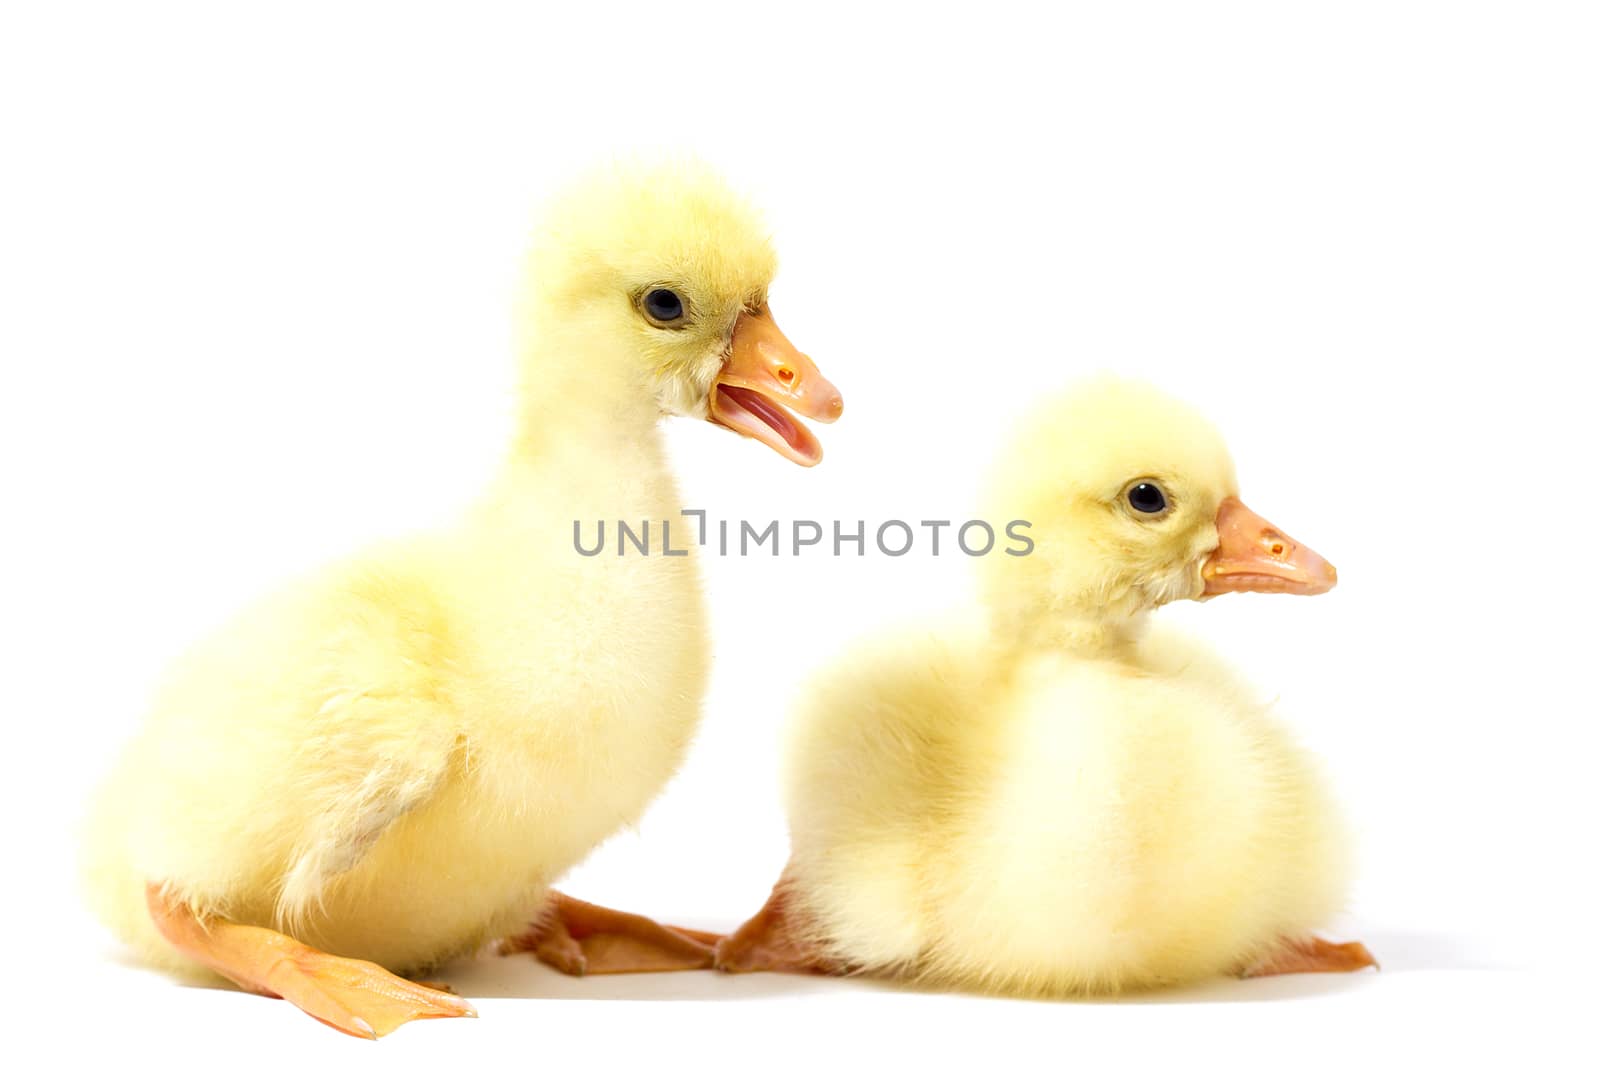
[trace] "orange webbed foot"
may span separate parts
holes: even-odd
[[[763,908],[728,937],[716,945],[714,967],[727,973],[744,973],[764,971],[817,975],[835,973],[815,946],[799,931],[795,922],[786,874],[777,884]]]
[[[1299,973],[1333,973],[1358,971],[1369,967],[1378,968],[1377,961],[1361,942],[1333,943],[1314,937],[1306,939],[1286,940],[1281,946],[1243,970],[1240,977],[1250,978]]]
[[[425,1018],[476,1017],[476,1012],[468,1002],[450,992],[401,979],[375,963],[336,956],[314,949],[275,930],[238,924],[215,918],[203,922],[184,901],[152,883],[146,893],[148,908],[157,929],[178,951],[222,974],[246,990],[284,999],[326,1024],[353,1036],[371,1039],[388,1034],[410,1020]]]
[[[502,941],[499,954],[530,953],[547,965],[568,975],[642,973],[710,968],[717,935],[660,924],[645,917],[596,905],[552,891],[547,913],[522,933]]]
[[[265,984],[272,991],[323,1022],[346,1033],[370,1039],[385,1036],[407,1022],[427,1018],[477,1017],[469,1002],[445,990],[402,979],[374,963],[304,949],[287,955],[269,970]]]

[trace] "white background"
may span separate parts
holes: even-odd
[[[51,1041],[102,1057],[140,1046],[179,1062],[371,1055],[565,1061],[937,1058],[1321,1060],[1584,1047],[1561,1003],[1592,963],[1595,711],[1591,674],[1596,555],[1594,361],[1600,353],[1600,36],[1585,4],[1102,5],[1041,15],[987,2],[952,11],[674,4],[491,14],[471,4],[428,13],[337,5],[9,6],[0,35],[0,322],[5,756],[8,1042]],[[1248,503],[1338,563],[1340,589],[1315,601],[1245,596],[1169,610],[1232,653],[1328,764],[1361,838],[1362,872],[1342,935],[1362,937],[1386,966],[1381,974],[1230,983],[1125,1003],[1014,1003],[773,976],[563,979],[524,959],[465,962],[447,974],[483,1018],[407,1026],[372,1050],[260,997],[186,987],[128,967],[76,901],[72,825],[166,659],[246,600],[317,561],[452,513],[478,491],[509,431],[509,307],[529,218],[550,184],[606,154],[654,147],[698,151],[766,204],[785,264],[772,301],[789,334],[845,392],[846,418],[821,432],[828,459],[810,472],[701,424],[669,427],[688,502],[717,518],[961,518],[1001,432],[1035,395],[1101,366],[1150,376],[1202,406],[1231,438]],[[718,665],[694,756],[639,829],[607,844],[565,884],[591,899],[724,930],[758,907],[786,852],[776,787],[777,727],[794,687],[852,636],[963,597],[963,557],[708,559]]]

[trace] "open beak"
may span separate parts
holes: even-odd
[[[1336,569],[1318,554],[1289,538],[1238,500],[1230,496],[1219,508],[1216,524],[1220,539],[1219,545],[1203,566],[1204,597],[1242,591],[1315,595],[1333,589],[1337,579]]]
[[[842,414],[843,404],[839,391],[820,373],[810,359],[792,345],[777,326],[767,308],[741,312],[733,329],[731,354],[712,387],[709,403],[709,420],[764,443],[801,466],[813,466],[822,460],[822,445],[794,415],[822,422],[833,422]]]

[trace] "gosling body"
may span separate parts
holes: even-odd
[[[1023,559],[996,554],[983,559],[981,609],[943,629],[894,634],[848,656],[810,688],[794,715],[786,749],[786,796],[792,856],[766,908],[718,948],[718,966],[731,971],[762,969],[885,974],[934,985],[1020,995],[1104,994],[1233,975],[1346,967],[1371,960],[1359,946],[1330,946],[1312,933],[1340,909],[1348,881],[1348,839],[1314,763],[1236,672],[1199,642],[1151,624],[1150,613],[1164,603],[1248,589],[1317,593],[1333,586],[1333,568],[1240,505],[1232,462],[1215,431],[1194,412],[1146,386],[1104,378],[1076,388],[1031,418],[995,469],[989,506],[995,518],[1027,517],[1037,549]]]
[[[85,859],[90,899],[111,929],[157,964],[221,975],[247,989],[279,995],[347,1033],[374,1038],[413,1018],[471,1013],[462,1000],[398,979],[497,939],[572,973],[708,966],[710,938],[553,893],[551,883],[604,839],[636,819],[679,765],[697,724],[710,656],[694,547],[685,536],[668,552],[578,552],[573,524],[622,519],[659,529],[682,509],[658,424],[671,415],[714,421],[807,466],[821,460],[820,445],[790,412],[831,422],[843,408],[837,392],[777,328],[766,299],[777,261],[757,215],[703,167],[673,165],[598,173],[554,205],[538,239],[523,314],[522,386],[516,439],[484,499],[451,528],[373,549],[286,588],[198,646],[173,669],[144,725],[94,802]]]

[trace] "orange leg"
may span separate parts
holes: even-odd
[[[1378,966],[1376,960],[1360,942],[1333,943],[1313,937],[1303,940],[1287,940],[1277,949],[1248,967],[1242,972],[1241,977],[1249,978],[1298,973],[1339,972],[1350,972]]]
[[[407,1022],[419,1018],[476,1017],[474,1009],[458,996],[401,979],[376,964],[322,953],[276,931],[217,920],[201,921],[186,904],[172,899],[154,884],[147,887],[147,906],[160,933],[179,951],[212,969],[247,990],[287,1000],[319,1020],[345,1033],[370,1039],[385,1035]]]
[[[829,974],[839,972],[800,931],[796,923],[787,872],[777,883],[764,907],[731,935],[716,946],[715,967],[727,973],[746,973],[756,971],[774,971],[801,974]]]
[[[659,924],[644,917],[595,905],[552,891],[548,911],[527,930],[500,943],[500,955],[529,952],[548,965],[570,975],[661,972],[710,968],[713,946],[718,940],[718,935]]]

